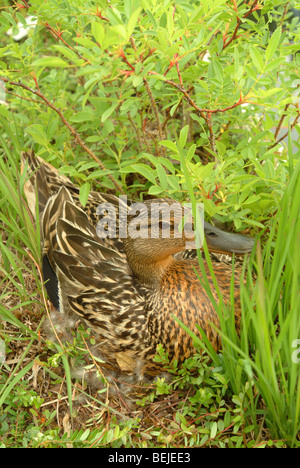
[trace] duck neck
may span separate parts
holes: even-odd
[[[161,260],[156,260],[154,261],[148,258],[141,259],[134,256],[129,255],[128,258],[129,264],[134,274],[143,286],[147,286],[153,288],[157,288],[160,282],[166,271],[174,262],[174,259],[171,255]]]

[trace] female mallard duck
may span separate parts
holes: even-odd
[[[59,175],[56,169],[31,153],[24,153],[22,157],[23,167],[29,166],[32,175],[25,185],[25,191],[32,213],[36,212],[35,193],[38,199],[43,247],[43,270],[50,300],[63,316],[79,317],[92,328],[99,348],[107,363],[125,372],[133,372],[137,367],[147,373],[153,368],[153,358],[158,344],[162,344],[171,359],[177,359],[180,363],[195,351],[191,337],[175,320],[174,315],[199,337],[198,324],[204,331],[216,350],[222,345],[215,327],[219,327],[219,316],[199,280],[203,276],[197,259],[184,259],[180,255],[186,248],[186,244],[194,234],[192,229],[186,228],[179,238],[176,234],[182,218],[181,204],[171,201],[181,209],[172,211],[168,227],[169,237],[163,235],[164,227],[159,219],[155,221],[149,215],[154,203],[152,199],[145,202],[145,211],[139,215],[139,235],[133,234],[127,228],[125,240],[101,238],[97,235],[96,224],[100,217],[95,214],[99,203],[108,202],[119,208],[119,198],[107,194],[91,193],[86,208],[82,209],[79,202],[78,190],[66,177]],[[235,234],[225,233],[205,223],[204,232],[209,249],[215,251],[245,253],[252,249],[254,240]],[[221,262],[213,261],[214,273],[225,303],[229,303],[232,267]],[[235,274],[235,320],[238,328],[240,316],[239,295],[240,274]],[[214,298],[219,300],[205,259],[204,270]],[[147,235],[154,226],[159,235],[152,239]],[[132,219],[129,212],[127,223]],[[171,204],[170,200],[165,199],[166,204]]]

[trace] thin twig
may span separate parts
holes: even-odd
[[[285,19],[285,17],[288,12],[290,8],[290,2],[289,2],[285,5],[284,10],[281,17],[280,24],[282,26],[283,26]]]
[[[273,144],[268,147],[268,150],[272,149],[274,147],[286,138],[288,137],[289,131],[293,130],[293,129],[297,123],[300,117],[300,113],[298,110],[298,113],[293,122],[290,126],[290,129],[281,137]]]
[[[150,100],[151,102],[152,108],[154,112],[157,124],[159,135],[160,139],[163,140],[164,136],[163,137],[163,133],[159,119],[159,115],[157,106],[155,100],[148,82],[146,78],[144,76],[143,81],[145,86]]]
[[[206,120],[209,132],[209,137],[211,148],[213,152],[216,152],[215,137],[214,132],[213,134],[212,116],[211,114],[207,114],[207,120]]]
[[[67,400],[68,398],[68,396],[64,396],[64,398],[62,395],[62,397],[49,401],[48,401],[44,403],[42,403],[40,407],[48,406],[49,405],[60,402],[60,401]]]
[[[225,33],[223,39],[223,46],[222,50],[223,50],[227,47],[235,40],[239,37],[237,34],[243,19],[246,19],[248,16],[261,7],[261,6],[257,4],[259,0],[254,0],[253,4],[252,4],[247,12],[243,15],[242,19],[241,18],[237,17],[237,23],[233,33],[231,37],[226,41],[227,38]]]
[[[53,28],[46,22],[47,23],[42,23],[43,25],[56,39],[61,41],[64,45],[75,53],[78,57],[86,62],[86,63],[91,64],[91,63],[88,59],[84,57],[75,49],[64,40],[62,36],[62,31],[57,31]]]
[[[138,140],[140,151],[142,151],[143,145],[142,147],[142,142],[140,136],[139,129],[137,128],[130,115],[130,112],[128,112],[127,115],[128,119],[134,130],[136,134]]]
[[[178,76],[179,81],[181,86],[183,87],[183,82],[179,67],[179,58],[178,53],[175,54],[176,64],[176,68]]]
[[[143,81],[147,91],[151,104],[155,117],[159,134],[160,139],[163,140],[164,136],[160,122],[159,117],[158,109],[155,100],[148,82],[146,78],[144,77],[143,76]],[[131,35],[130,40],[130,42],[135,52],[137,53],[137,49],[133,38]],[[141,62],[141,60],[139,56],[138,57],[139,62]]]
[[[183,94],[184,97],[189,103],[205,121],[207,120],[203,110],[197,106],[197,105],[193,100],[186,89],[178,84],[171,80],[164,81],[174,87]],[[149,72],[149,73],[153,74],[157,74],[154,72]]]
[[[1,80],[0,82],[0,87],[1,87],[6,90],[5,91],[5,92],[11,95],[26,101],[36,103],[36,100],[22,96],[7,89],[1,84]]]
[[[277,126],[274,135],[276,141],[277,138],[282,125],[284,119],[287,115],[287,113],[286,112],[291,103],[287,103],[285,107],[282,115]]]
[[[209,138],[212,151],[216,152],[215,140],[215,136],[214,136],[212,123],[211,114],[219,112],[224,111],[237,106],[238,104],[233,105],[228,108],[223,110],[219,109],[214,110],[202,109],[195,103],[185,88],[170,80],[166,80],[166,82],[173,86],[183,94],[185,99],[189,102],[189,103],[205,121],[207,125],[209,132]]]

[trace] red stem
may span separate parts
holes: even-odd
[[[223,46],[222,50],[223,50],[230,45],[229,44],[239,37],[241,36],[237,36],[237,33],[242,22],[242,21],[238,16],[237,18],[237,23],[234,31],[230,39],[226,42],[226,35],[223,39]],[[261,7],[260,5],[257,5],[259,1],[260,0],[254,0],[253,4],[252,4],[247,12],[243,15],[242,19],[244,19],[246,18],[255,11]]]

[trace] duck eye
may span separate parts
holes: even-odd
[[[162,230],[170,229],[170,224],[161,220],[159,222],[159,228]]]

